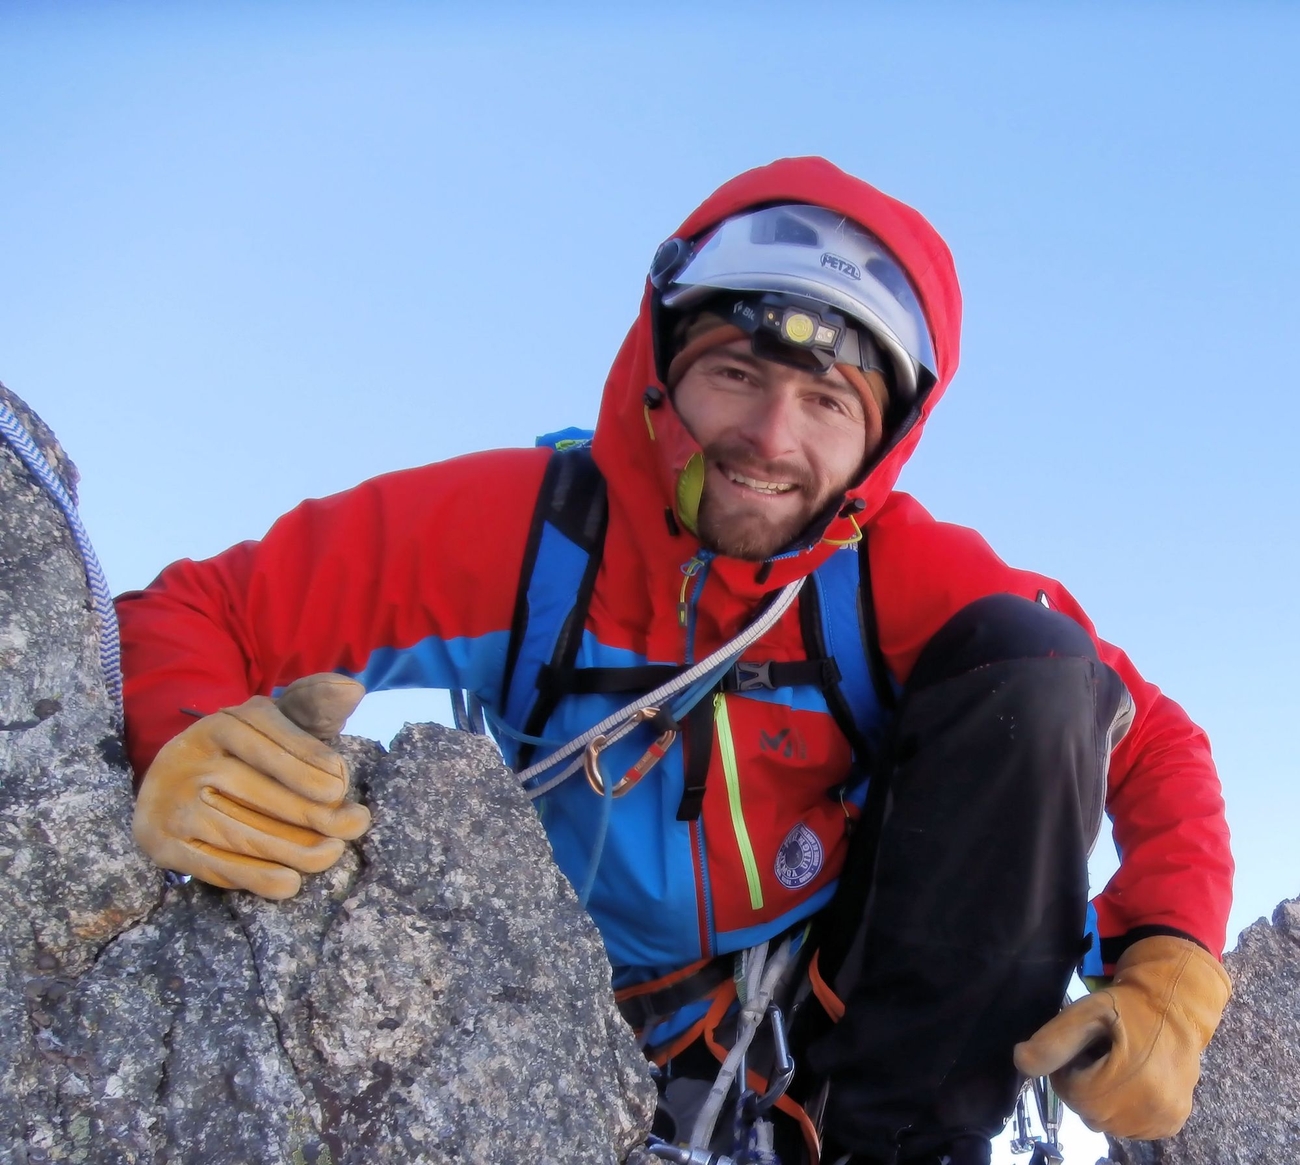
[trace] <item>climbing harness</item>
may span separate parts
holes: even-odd
[[[652,1136],[646,1148],[659,1159],[693,1165],[781,1165],[769,1113],[785,1095],[794,1076],[795,1064],[789,1050],[783,1013],[774,1000],[794,962],[798,944],[788,935],[769,956],[770,942],[766,941],[734,955],[736,1001],[739,1006],[733,1042],[724,1054],[711,1035],[705,1038],[720,1061],[719,1071],[695,1116],[688,1140],[683,1144],[674,1145]],[[770,1077],[766,1081],[750,1072],[753,1040],[765,1025],[770,1029],[772,1064]],[[727,1101],[734,1094],[728,1155],[710,1150]],[[762,1092],[751,1085],[758,1079]]]
[[[789,1050],[785,1044],[785,1025],[779,1008],[772,1008],[772,1014],[767,1014],[777,983],[790,964],[792,945],[788,936],[768,961],[768,943],[761,943],[738,954],[741,974],[737,976],[737,988],[744,988],[744,997],[737,996],[741,1006],[736,1038],[701,1109],[690,1132],[692,1148],[705,1148],[712,1138],[723,1104],[737,1077],[741,1080],[740,1098],[737,1102],[737,1118],[741,1117],[740,1109],[749,1104],[745,1071],[750,1045],[765,1019],[771,1019],[774,1032],[781,1032],[775,1043],[782,1053],[781,1060],[789,1062]],[[755,1116],[766,1112],[784,1092],[794,1074],[794,1065],[790,1062],[777,1080],[780,1087],[772,1087],[754,1107]]]
[[[765,1165],[778,1162],[772,1149],[770,1126],[764,1117],[788,1087],[795,1071],[785,1038],[784,1020],[780,1008],[772,1004],[773,995],[792,958],[792,941],[786,937],[769,960],[767,941],[739,953],[738,998],[741,1007],[735,1040],[693,1125],[689,1143],[692,1148],[706,1148],[711,1140],[724,1103],[736,1080],[740,1081],[735,1113],[734,1143],[740,1147],[737,1163]],[[771,1023],[777,1055],[778,1073],[760,1097],[747,1087],[748,1051],[763,1021]]]
[[[123,719],[119,628],[110,590],[105,576],[69,491],[14,412],[4,401],[0,399],[0,431],[23,463],[60,508],[68,524],[74,544],[81,558],[98,624],[99,654],[104,683],[112,700],[118,724]]]

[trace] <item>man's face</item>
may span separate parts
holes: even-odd
[[[811,519],[855,480],[865,459],[881,443],[882,413],[874,401],[866,402],[837,368],[820,374],[755,357],[746,338],[707,351],[691,364],[672,394],[677,413],[704,453],[707,471],[697,524],[702,544],[720,554],[759,562],[782,550],[807,526]]]

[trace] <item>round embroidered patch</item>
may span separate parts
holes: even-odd
[[[821,870],[824,859],[823,845],[817,835],[803,823],[798,823],[789,832],[779,848],[775,863],[775,875],[782,885],[790,889],[797,889],[808,884]]]

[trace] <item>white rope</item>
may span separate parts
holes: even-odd
[[[601,721],[593,727],[518,774],[521,784],[537,778],[568,757],[575,757],[562,770],[528,792],[528,796],[534,800],[564,781],[582,766],[584,749],[597,737],[604,736],[606,747],[615,743],[644,722],[637,717],[643,709],[660,706],[698,681],[728,665],[776,623],[794,601],[805,580],[801,578],[784,587],[766,612],[736,637],[684,672]]]
[[[61,480],[14,412],[0,399],[0,434],[6,438],[19,458],[62,510],[82,562],[98,623],[100,662],[105,685],[112,700],[120,724],[122,717],[122,687],[119,628],[109,586],[71,496]]]
[[[722,1064],[715,1082],[697,1116],[689,1143],[691,1148],[707,1148],[712,1138],[721,1110],[738,1072],[740,1063],[745,1056],[763,1019],[778,982],[788,967],[792,956],[792,941],[788,936],[768,961],[767,957],[768,941],[743,952],[745,995],[739,1017],[735,1041]]]

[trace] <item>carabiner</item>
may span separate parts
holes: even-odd
[[[671,727],[662,732],[637,761],[613,787],[612,797],[620,797],[624,795],[663,759],[678,734],[677,727]],[[599,768],[599,756],[609,742],[605,736],[597,736],[587,747],[584,754],[583,764],[588,783],[594,792],[602,797],[605,793],[605,783]],[[645,723],[654,721],[659,715],[660,708],[648,707],[638,711],[632,719],[632,723]]]
[[[692,1149],[675,1146],[652,1135],[647,1138],[646,1148],[649,1153],[663,1160],[680,1165],[736,1165],[734,1158],[705,1149]]]
[[[790,1052],[784,1016],[779,1006],[771,1002],[767,1007],[766,1017],[772,1029],[774,1062],[768,1090],[755,1103],[755,1115],[763,1115],[786,1093],[794,1077],[796,1066]]]

